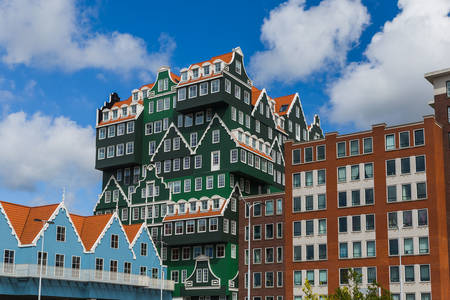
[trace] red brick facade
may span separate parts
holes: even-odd
[[[261,281],[259,287],[251,288],[251,299],[270,300],[281,300],[285,292],[285,280],[284,269],[285,263],[284,234],[284,203],[285,205],[284,193],[277,193],[275,194],[247,197],[240,201],[239,208],[239,229],[239,299],[246,299],[248,291],[246,287],[246,274],[248,271],[248,266],[245,262],[246,252],[248,248],[248,241],[246,237],[246,229],[248,226],[248,220],[246,210],[246,203],[262,203],[265,205],[260,205],[260,213],[256,217],[253,207],[251,209],[251,227],[260,226],[260,230],[261,238],[255,240],[254,231],[251,232],[251,249],[260,251],[260,258],[254,264],[254,252],[251,253],[251,274],[259,273]],[[273,282],[267,277],[267,272],[273,272]],[[255,285],[253,276],[251,279],[251,286]],[[265,227],[273,225],[272,233],[270,233],[270,228]],[[272,259],[269,255],[273,248]],[[271,209],[270,201],[274,201]],[[278,230],[281,225],[281,232]]]
[[[390,281],[390,266],[399,266],[399,255],[390,255],[389,239],[397,239],[401,251],[413,251],[402,255],[402,266],[408,266],[408,275],[402,269],[402,277],[411,276],[409,270],[415,274],[413,281],[405,283],[403,291],[420,299],[422,295],[432,295],[432,299],[445,299],[450,296],[449,289],[448,212],[450,208],[446,196],[450,188],[449,175],[446,180],[443,173],[450,172],[448,167],[445,171],[444,165],[448,165],[449,153],[447,134],[432,116],[426,116],[422,122],[391,127],[381,124],[373,126],[372,130],[345,135],[330,132],[323,140],[301,143],[289,141],[285,144],[286,171],[285,236],[285,298],[290,299],[302,295],[300,286],[294,286],[294,270],[323,270],[327,277],[326,284],[320,284],[316,279],[314,289],[320,293],[332,293],[340,284],[340,268],[361,268],[363,275],[363,284],[367,282],[368,273],[376,268],[376,280],[384,287],[398,293],[398,284]],[[308,238],[313,244],[314,238],[305,236],[302,231],[298,238],[293,237],[294,221],[326,219],[326,234],[318,235],[326,244],[326,258],[318,259],[314,254],[312,259],[305,259],[304,253]],[[306,209],[295,207],[300,212],[294,212],[293,199],[298,194],[296,203],[304,202],[309,190],[311,195],[324,192],[326,196],[326,208],[318,209],[316,204]],[[388,212],[394,213],[396,222],[403,224],[404,228],[394,229],[388,222]],[[347,221],[354,227],[358,220],[360,226],[356,233],[349,229],[344,232],[339,225],[341,221],[340,217],[348,217],[342,223],[342,228],[347,228]],[[408,166],[419,166],[418,156],[425,157],[425,171],[420,172]],[[325,170],[325,183],[316,185],[318,170]],[[364,152],[364,138],[372,138],[372,151]],[[323,160],[317,160],[317,146],[325,146],[325,156]],[[394,163],[395,176],[387,175],[387,160]],[[296,148],[301,154],[300,164],[293,164],[293,152]],[[294,262],[294,245],[301,250],[301,260]],[[430,271],[429,280],[422,280],[422,265]],[[345,143],[345,154],[338,158],[338,143]],[[305,149],[312,147],[312,161],[305,161]],[[293,178],[295,172],[300,179],[300,186],[293,189]],[[409,135],[409,145],[400,146],[400,132],[405,139]],[[376,255],[369,255],[369,243],[376,243]],[[391,141],[391,133],[395,142],[393,149],[387,150],[386,141]],[[421,223],[419,213],[427,213],[427,222],[425,226]],[[352,153],[351,144],[358,144],[358,153]],[[388,186],[397,186],[391,190],[393,197],[388,199]],[[368,222],[374,214],[374,228],[369,228]],[[428,237],[428,254],[422,242]],[[420,144],[420,132],[423,128],[424,144]],[[345,249],[349,246],[348,251],[354,253],[346,258]],[[370,192],[363,191],[372,189],[373,204],[370,200]],[[353,171],[358,172],[358,179],[353,179]],[[313,179],[307,183],[310,174],[315,174]],[[409,217],[414,224],[409,228],[405,224],[409,225]],[[301,273],[302,283],[306,273]],[[418,143],[415,142],[416,129]],[[421,190],[426,186],[426,194]],[[362,220],[367,220],[364,228]],[[343,172],[338,174],[339,166]],[[422,240],[419,232],[423,232]],[[338,202],[341,195],[343,200]],[[361,197],[359,189],[363,192]]]

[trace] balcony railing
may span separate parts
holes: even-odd
[[[86,269],[78,269],[48,266],[42,266],[42,278],[46,279],[61,280],[84,282],[94,282],[125,285],[144,287],[151,289],[161,289],[161,284],[163,290],[174,291],[174,282],[170,280],[163,280],[146,276],[124,273]],[[36,264],[10,264],[0,263],[0,276],[15,277],[30,277],[39,278],[40,272],[40,265]]]

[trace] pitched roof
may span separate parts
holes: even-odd
[[[179,214],[177,210],[173,215],[166,215],[163,221],[173,221],[186,219],[190,219],[206,217],[220,216],[226,204],[226,201],[223,201],[223,203],[220,209],[216,210],[212,210],[212,208],[210,208],[206,211],[201,211],[197,210],[197,211],[191,213],[189,207],[186,211],[186,213],[180,214]]]
[[[132,243],[136,237],[136,236],[138,233],[143,224],[144,223],[136,223],[138,224],[124,225],[123,226],[125,232],[130,243]]]
[[[229,52],[224,54],[216,56],[215,56],[208,60],[197,63],[192,64],[189,68],[189,69],[193,69],[191,68],[196,65],[201,66],[205,63],[209,62],[209,63],[213,64],[215,60],[219,59],[223,61],[227,64],[229,64],[231,61],[233,57],[233,52]]]
[[[149,88],[147,89],[152,89],[154,85],[154,83],[149,83],[151,84],[147,84],[140,87],[139,90],[141,90],[145,87]],[[131,99],[131,95],[130,98],[128,99]]]
[[[274,98],[275,102],[275,112],[276,112],[281,116],[287,114],[289,107],[295,98],[296,94],[290,94],[292,95],[281,96],[283,97]]]
[[[240,147],[244,148],[260,156],[265,158],[270,161],[274,161],[273,160],[271,157],[264,153],[254,148],[249,146],[242,142],[238,141],[237,142]]]
[[[10,222],[14,229],[21,244],[31,244],[37,235],[41,230],[45,224],[42,222],[33,221],[36,219],[48,220],[52,215],[58,206],[60,204],[54,204],[34,207],[30,207],[22,205],[6,202],[0,201],[1,204]]]
[[[70,216],[86,250],[89,251],[98,239],[101,234],[113,215],[112,214],[108,214],[89,216],[82,216],[70,214]]]
[[[262,90],[260,90],[257,88],[253,86],[252,87],[252,92],[251,103],[254,107],[255,106],[257,101],[259,97],[262,92]]]
[[[170,72],[170,76],[177,84],[180,80],[180,76],[179,76],[176,74],[172,72]]]
[[[102,126],[120,122],[128,120],[135,119],[137,116],[137,114],[133,115],[134,114],[128,114],[126,117],[122,117],[122,116],[116,119],[110,120],[105,122],[101,121],[97,126]],[[119,108],[123,105],[128,105],[132,104],[132,97],[131,95],[128,99],[124,100],[114,103],[111,109]],[[142,99],[137,101],[138,104],[143,105],[143,101]]]

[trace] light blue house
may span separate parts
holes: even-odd
[[[161,260],[145,224],[123,225],[116,213],[84,217],[68,213],[63,203],[36,207],[29,207],[0,201],[0,252],[3,257],[0,267],[0,295],[18,296],[37,295],[39,290],[39,282],[41,277],[41,296],[72,298],[107,299],[157,299],[172,300],[173,282],[166,279],[166,268],[161,265]]]

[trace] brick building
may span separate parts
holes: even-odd
[[[247,204],[255,204],[250,208],[251,218],[251,257],[251,298],[255,300],[282,300],[285,294],[284,255],[284,209],[283,205],[285,202],[284,193],[269,194],[245,197],[239,204],[239,211],[244,213],[239,213],[239,222],[240,226],[239,239],[239,274],[243,274],[239,278],[239,299],[246,299],[248,291],[247,277],[248,271],[248,218],[249,212]]]
[[[366,287],[372,280],[391,290],[395,299],[399,299],[401,276],[403,284],[403,299],[412,300],[445,299],[449,294],[449,275],[447,210],[444,158],[448,161],[448,119],[443,127],[437,122],[443,118],[437,115],[436,119],[432,116],[427,116],[420,122],[389,127],[384,124],[373,125],[371,130],[342,135],[333,132],[326,135],[324,139],[308,142],[296,143],[289,140],[285,145],[286,173],[285,234],[285,298],[301,299],[303,295],[301,288],[307,278],[312,283],[313,291],[323,295],[334,292],[337,287],[348,284],[347,270],[351,267],[362,274],[362,288]],[[447,97],[435,96],[435,107],[449,101]],[[399,259],[401,254],[401,269]]]

